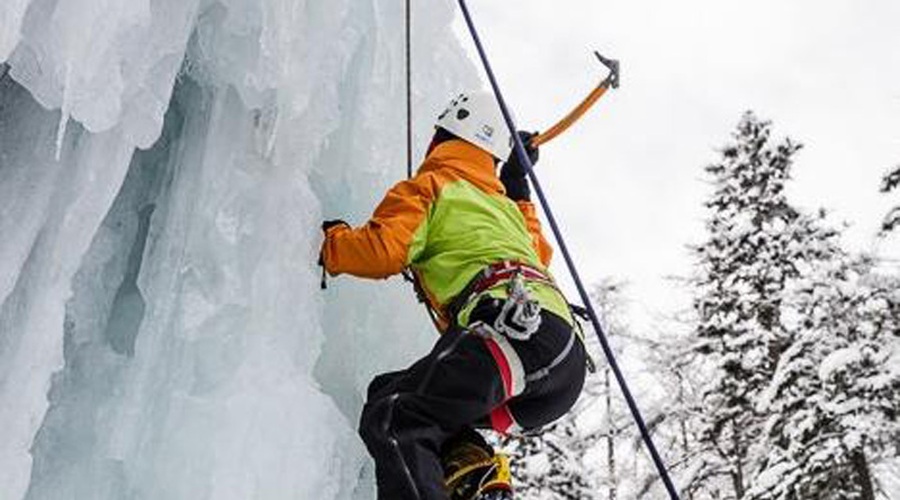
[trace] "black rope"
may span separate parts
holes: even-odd
[[[658,452],[645,422],[620,369],[589,298],[565,243],[560,230],[536,176],[531,162],[518,135],[517,130],[504,100],[483,47],[464,0],[458,0],[467,25],[474,42],[507,125],[514,140],[514,148],[521,165],[524,165],[541,203],[559,246],[594,328],[606,357],[653,461],[671,499],[679,500],[678,494],[661,457]]]
[[[407,125],[406,129],[407,149],[407,179],[412,178],[413,172],[412,149],[412,92],[411,83],[412,79],[411,62],[411,0],[406,0],[405,5],[405,59],[406,81],[406,103]],[[404,279],[412,284],[418,300],[424,305],[431,320],[437,330],[441,330],[437,316],[431,305],[427,295],[416,274],[408,268],[403,270],[402,275]]]

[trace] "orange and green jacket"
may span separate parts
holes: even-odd
[[[437,145],[427,157],[413,178],[399,183],[390,189],[366,225],[353,229],[346,225],[336,225],[328,229],[322,251],[323,265],[331,275],[345,273],[366,278],[386,278],[408,267],[417,275],[433,309],[437,312],[442,329],[448,324],[446,307],[466,286],[475,275],[489,265],[506,260],[522,262],[546,272],[553,251],[542,234],[534,205],[528,201],[514,202],[507,197],[503,186],[494,171],[495,165],[490,154],[462,140],[450,140]],[[567,302],[555,287],[542,282],[529,282],[525,285],[546,309],[572,322]],[[468,324],[468,315],[475,301],[471,301],[458,315],[458,324]],[[505,284],[501,283],[485,292],[498,297],[505,297]]]

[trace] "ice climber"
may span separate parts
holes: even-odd
[[[475,429],[493,429],[501,433],[538,429],[568,412],[581,391],[585,375],[586,355],[567,302],[547,270],[552,250],[542,234],[523,166],[511,152],[512,142],[494,97],[480,91],[458,95],[438,118],[427,156],[414,177],[391,187],[367,223],[355,229],[343,221],[325,221],[321,261],[329,275],[347,274],[369,278],[384,278],[409,269],[416,275],[442,332],[432,351],[405,370],[379,375],[371,382],[359,424],[360,434],[375,461],[379,500],[510,498],[509,461],[495,453]],[[536,162],[539,151],[529,148],[529,156]],[[498,177],[495,166],[505,160]]]

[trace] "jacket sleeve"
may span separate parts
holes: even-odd
[[[553,249],[543,235],[540,222],[538,218],[534,204],[526,200],[517,201],[517,206],[522,213],[525,219],[527,228],[532,238],[532,245],[537,253],[539,259],[544,266],[549,266],[553,253]]]
[[[426,223],[427,215],[434,197],[429,178],[418,176],[413,179],[400,182],[390,189],[376,209],[371,219],[360,228],[352,228],[346,225],[337,225],[327,230],[322,249],[322,259],[325,269],[332,275],[345,273],[365,278],[384,278],[401,272],[414,256],[413,241],[422,224]]]

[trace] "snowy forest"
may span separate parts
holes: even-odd
[[[486,87],[485,76],[457,31],[458,5],[450,0],[419,2],[413,17],[411,61],[406,59],[404,2],[379,0],[1,0],[0,5],[0,500],[373,500],[375,468],[356,431],[368,384],[376,374],[408,366],[434,345],[433,327],[411,288],[399,277],[376,281],[337,278],[323,291],[318,263],[323,220],[341,217],[356,225],[365,222],[387,188],[405,177],[406,162],[424,157],[437,115],[460,89]],[[708,161],[687,164],[707,194],[693,204],[703,211],[703,238],[675,249],[691,256],[690,272],[674,274],[667,285],[690,298],[690,306],[639,326],[629,314],[630,282],[602,274],[590,277],[591,299],[677,488],[684,500],[900,500],[900,256],[863,253],[846,245],[842,215],[800,205],[791,197],[792,170],[805,144],[781,135],[762,109],[726,119],[733,125],[691,142],[708,154]],[[667,497],[589,323],[582,326],[596,368],[572,412],[537,433],[490,438],[511,457],[516,500],[649,500]],[[869,194],[896,202],[896,207],[880,215],[878,241],[900,240],[900,164],[889,163]],[[590,131],[588,158],[564,174],[584,184],[642,168],[595,160],[614,141]],[[611,92],[604,102],[636,98],[661,75],[634,60],[633,94]],[[667,157],[667,141],[643,141],[648,120],[641,117],[634,147]],[[553,148],[567,149],[597,115],[589,115]],[[550,195],[594,203],[592,193],[554,191]],[[554,149],[547,145],[539,170],[551,178]],[[524,45],[495,59],[535,56]],[[672,165],[655,165],[644,175],[663,177]],[[609,106],[610,121],[635,108]],[[604,40],[624,51],[633,39]],[[408,61],[415,74],[406,87]]]
[[[712,192],[705,202],[707,240],[690,248],[695,262],[694,273],[677,281],[693,295],[693,308],[648,332],[632,331],[621,313],[622,283],[597,284],[593,296],[611,340],[632,365],[642,366],[659,389],[645,410],[685,499],[856,499],[897,498],[900,476],[900,282],[895,261],[849,252],[841,246],[842,225],[831,222],[824,210],[807,213],[795,206],[786,194],[795,155],[802,154],[802,144],[772,136],[772,124],[747,111],[720,152],[721,158],[704,168]],[[655,472],[641,450],[640,439],[606,367],[601,369],[572,415],[553,425],[548,435],[507,443],[516,451],[526,499],[579,499],[658,498],[665,496]],[[900,206],[884,215],[880,237],[889,238],[900,220]],[[900,166],[886,172],[879,191],[889,195],[900,182]]]

